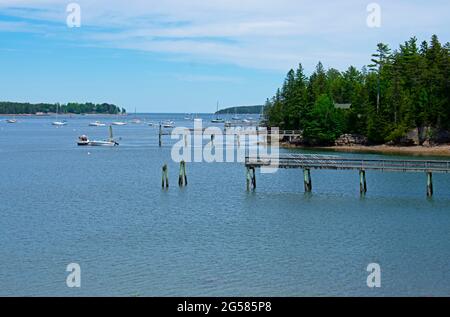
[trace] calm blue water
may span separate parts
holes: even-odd
[[[99,118],[89,117],[68,118],[69,126],[58,128],[49,125],[54,118],[21,118],[17,125],[0,122],[0,295],[57,295],[70,296],[87,295],[152,296],[157,295],[226,296],[407,295],[450,295],[450,175],[434,175],[435,195],[431,201],[425,197],[426,176],[421,174],[367,172],[369,194],[363,200],[359,196],[358,172],[348,171],[313,171],[313,194],[303,194],[303,178],[301,170],[282,170],[272,175],[257,175],[257,192],[245,192],[245,170],[241,163],[192,163],[187,166],[189,186],[183,189],[176,187],[178,166],[170,158],[172,140],[165,136],[163,148],[158,148],[157,129],[141,124],[114,128],[115,136],[122,139],[118,148],[78,148],[74,142],[81,133],[100,139],[107,137],[107,128],[88,128],[87,123]],[[80,263],[82,282],[80,290],[66,287],[66,265],[72,262]],[[368,289],[366,266],[373,262],[380,263],[382,272],[382,288]],[[161,190],[161,165],[168,162],[171,186],[168,191]],[[146,115],[147,120],[175,119],[178,125],[186,124],[182,115]],[[102,121],[111,122],[115,117],[99,117]]]

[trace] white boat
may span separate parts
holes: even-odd
[[[215,118],[210,121],[213,123],[224,123],[225,121],[225,120],[221,118],[220,118],[217,114]],[[216,115],[219,110],[219,105],[217,102],[217,108]]]
[[[130,123],[135,124],[140,124],[142,123],[141,120],[136,117],[136,109],[135,107],[134,119],[130,121]]]
[[[59,109],[59,105],[57,105],[55,116],[55,121],[53,122],[52,123],[53,126],[63,126],[67,125],[67,122],[64,120],[62,121],[58,121],[58,115]]]
[[[116,121],[117,122],[112,122],[112,125],[119,126],[123,126],[128,124],[126,122]]]
[[[174,128],[175,126],[175,125],[174,121],[168,120],[162,122],[162,126],[165,128]]]
[[[8,123],[15,123],[19,122],[15,119],[9,119],[5,121]]]
[[[109,126],[109,138],[106,140],[89,140],[87,136],[85,135],[80,136],[78,142],[77,140],[77,145],[80,146],[103,146],[110,147],[117,146],[120,144],[116,141],[115,141],[113,137],[112,126]]]
[[[67,125],[67,122],[65,121],[56,121],[52,122],[52,125],[57,126],[63,126]]]
[[[107,125],[103,123],[100,122],[100,121],[97,121],[89,123],[89,126],[96,127],[103,127]]]

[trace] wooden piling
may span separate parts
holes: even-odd
[[[433,185],[432,176],[432,172],[427,172],[427,197],[432,197],[433,195]]]
[[[183,159],[180,163],[179,181],[179,185],[180,187],[187,186],[187,181],[186,168],[186,164],[184,160]]]
[[[168,172],[168,168],[167,164],[164,164],[162,168],[162,187],[168,188],[169,187]]]
[[[310,169],[304,169],[304,182],[305,192],[311,192],[312,190],[312,185],[311,174]]]
[[[163,146],[162,145],[162,126],[163,125],[159,124],[159,147]]]
[[[367,193],[367,189],[366,176],[365,170],[361,170],[359,171],[360,181],[360,193],[361,195],[365,195]]]
[[[252,174],[252,183],[253,189],[256,189],[256,172],[254,167],[251,168]]]
[[[248,166],[246,169],[246,187],[248,192],[250,189],[250,184],[251,178],[250,173],[250,169]]]

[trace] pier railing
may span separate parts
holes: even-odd
[[[428,160],[400,160],[370,159],[345,158],[334,156],[310,155],[281,155],[278,160],[277,164],[279,168],[300,168],[321,169],[344,170],[376,170],[398,172],[427,172],[450,173],[450,161]],[[269,157],[246,157],[245,161],[247,167],[262,167],[275,164],[273,158]]]
[[[321,169],[344,170],[375,170],[399,172],[427,172],[450,173],[450,161],[430,160],[401,160],[371,159],[346,158],[335,156],[311,155],[280,155],[276,163],[271,156],[263,157],[251,157],[247,156],[245,162],[246,166],[251,167],[262,167],[277,164],[279,168],[300,168]]]
[[[260,157],[246,156],[245,163],[247,170],[247,187],[249,190],[250,182],[256,189],[256,178],[255,169],[263,167],[274,167],[290,169],[303,169],[304,173],[304,179],[305,191],[308,192],[312,191],[311,169],[346,170],[359,170],[360,178],[360,192],[363,196],[367,192],[366,175],[366,170],[373,170],[391,172],[422,172],[427,174],[427,194],[429,197],[433,195],[433,190],[432,173],[450,173],[450,161],[430,160],[405,160],[373,159],[346,158],[337,156],[317,155],[299,155],[291,154],[289,155],[282,155],[278,157]]]

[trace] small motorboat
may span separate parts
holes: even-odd
[[[162,126],[165,128],[174,128],[175,126],[175,125],[174,121],[168,120],[163,122],[162,121]]]
[[[135,124],[141,124],[142,123],[141,120],[137,119],[134,119],[130,121],[130,123]]]
[[[103,127],[107,125],[103,123],[100,122],[100,121],[97,121],[89,123],[89,126],[96,127]]]
[[[79,146],[105,146],[110,147],[117,146],[120,144],[114,140],[113,137],[112,126],[109,126],[109,138],[106,140],[89,140],[87,136],[85,135],[80,136],[77,142],[78,147]]]
[[[85,146],[89,145],[89,140],[87,136],[85,135],[83,135],[79,137],[77,143],[78,146]]]
[[[67,122],[65,121],[56,121],[52,122],[52,125],[55,126],[63,126],[67,125]]]
[[[5,121],[8,123],[9,123],[13,124],[19,122],[15,119],[9,119]]]

